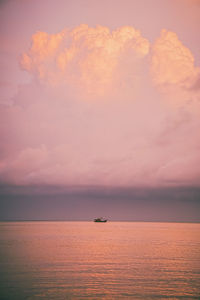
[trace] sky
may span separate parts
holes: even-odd
[[[156,0],[142,1],[126,0],[84,0],[66,1],[8,0],[0,2],[0,179],[0,219],[70,219],[87,220],[100,215],[116,220],[176,221],[199,222],[200,200],[200,55],[200,0]]]

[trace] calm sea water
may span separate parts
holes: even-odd
[[[0,226],[0,299],[128,299],[200,299],[200,224],[162,223],[120,222],[97,223],[91,222],[1,222]]]

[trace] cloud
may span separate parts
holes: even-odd
[[[175,33],[162,31],[161,35],[152,46],[139,31],[129,26],[120,28],[112,32],[106,27],[98,26],[92,29],[86,25],[81,25],[73,29],[65,29],[57,34],[38,32],[33,35],[31,48],[21,56],[20,66],[32,76],[32,82],[18,86],[18,93],[8,104],[0,106],[1,122],[1,135],[0,148],[2,152],[0,167],[0,181],[20,185],[38,184],[69,185],[140,186],[199,185],[200,175],[198,168],[200,140],[198,132],[200,125],[199,116],[200,108],[198,99],[199,91],[196,87],[199,71],[194,65],[193,55],[181,42]]]
[[[165,30],[162,30],[160,37],[156,40],[151,49],[151,63],[150,67],[152,76],[153,83],[159,90],[162,93],[163,99],[173,106],[173,108],[178,107],[184,107],[198,114],[199,114],[200,110],[199,111],[200,94],[198,90],[198,85],[200,74],[200,68],[195,66],[194,56],[189,49],[182,44],[178,37],[176,33]]]
[[[194,67],[194,58],[192,54],[189,49],[185,47],[177,37],[176,33],[167,31],[168,30],[162,30],[161,35],[154,44],[152,48],[152,68],[153,78],[156,84],[180,84],[185,85],[190,84],[191,78],[196,77],[200,70]]]
[[[112,89],[114,84],[122,78],[119,78],[120,66],[128,55],[132,57],[132,66],[134,69],[135,62],[140,60],[148,54],[149,50],[149,44],[148,40],[142,37],[139,31],[130,26],[122,27],[112,32],[106,27],[98,26],[95,28],[91,28],[84,24],[70,30],[66,29],[57,34],[50,35],[44,32],[38,32],[32,36],[32,45],[28,52],[24,53],[21,59],[21,64],[22,68],[35,75],[41,81],[54,86],[60,84],[69,85],[76,89],[77,87],[82,89],[86,94],[99,95],[105,94],[110,89]],[[131,72],[134,74],[134,70]]]

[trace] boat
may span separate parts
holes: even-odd
[[[94,219],[94,222],[105,222],[103,223],[107,222],[107,219],[101,218],[98,218]]]

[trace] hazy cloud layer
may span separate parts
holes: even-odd
[[[199,214],[200,204],[200,188],[186,187],[148,188],[121,188],[89,187],[68,187],[42,186],[20,186],[14,187],[4,186],[0,192],[0,219],[3,220],[87,220],[93,220],[94,216],[103,215],[111,221],[116,220],[152,221],[171,222],[200,222]]]
[[[200,185],[200,157],[199,153],[200,143],[199,127],[200,101],[198,85],[200,69],[194,65],[194,58],[190,50],[184,46],[175,33],[164,30],[152,45],[139,31],[130,26],[122,27],[112,31],[105,27],[99,26],[92,28],[86,25],[81,25],[71,30],[67,28],[57,34],[49,34],[45,32],[38,32],[33,35],[31,47],[21,55],[19,65],[32,76],[31,83],[18,86],[18,92],[8,105],[1,105],[1,146],[0,177],[2,182],[18,184],[102,185],[136,186]]]

